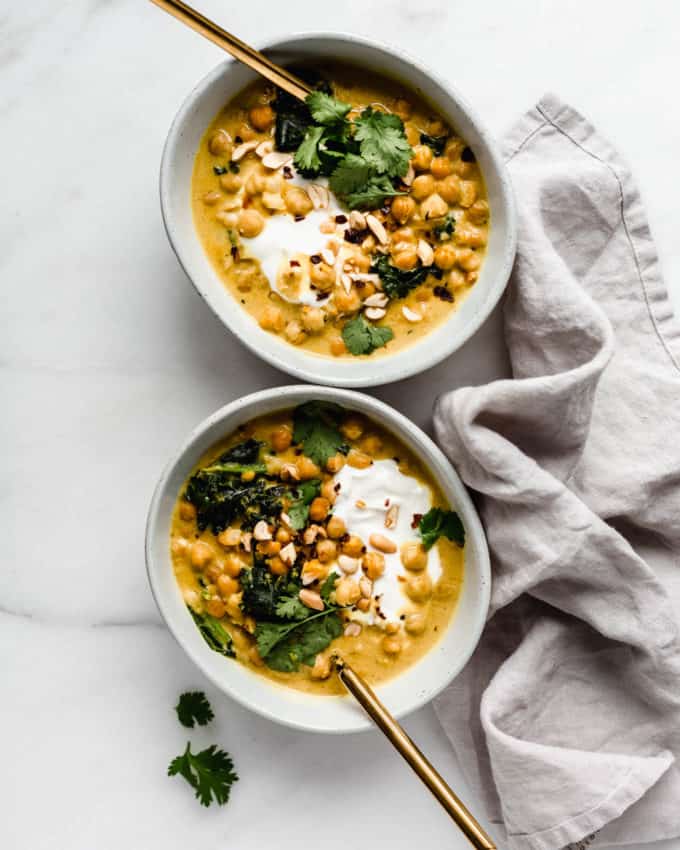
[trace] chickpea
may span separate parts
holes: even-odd
[[[254,170],[248,175],[245,186],[246,193],[252,196],[260,195],[266,188],[266,180],[264,175]]]
[[[309,458],[303,455],[297,459],[295,466],[301,479],[305,480],[319,477],[321,473],[320,468]]]
[[[335,271],[333,267],[324,262],[315,264],[311,264],[310,271],[310,278],[317,288],[325,291],[331,288],[335,282]]]
[[[488,220],[489,214],[489,207],[487,201],[483,200],[478,200],[471,205],[467,211],[467,216],[470,221],[475,224],[484,224]]]
[[[460,270],[456,269],[452,269],[448,276],[448,282],[451,288],[455,290],[462,287],[466,285],[466,277]]]
[[[243,179],[237,174],[228,171],[227,173],[220,175],[219,182],[222,188],[225,192],[233,194],[239,191],[243,184]]]
[[[432,582],[427,572],[422,572],[409,578],[406,584],[406,593],[413,601],[421,603],[426,601],[432,595]]]
[[[414,612],[407,615],[404,623],[404,627],[407,632],[412,635],[420,635],[425,631],[426,625],[426,618],[424,613],[420,612]]]
[[[402,565],[408,570],[418,572],[423,570],[427,567],[428,556],[426,551],[422,544],[418,540],[408,541],[402,545],[400,554]]]
[[[314,679],[318,680],[322,680],[326,679],[330,676],[331,668],[330,655],[323,653],[318,653],[313,666],[310,672],[310,676]]]
[[[415,126],[409,125],[405,129],[407,140],[410,146],[414,147],[419,144],[420,140],[420,132]]]
[[[365,469],[372,465],[373,462],[370,456],[362,452],[355,449],[351,449],[347,457],[347,463],[354,468],[361,469]]]
[[[430,174],[422,174],[415,178],[411,187],[411,194],[414,199],[421,201],[432,195],[435,190],[435,184],[434,177]]]
[[[460,267],[466,271],[475,271],[481,266],[481,259],[476,252],[469,248],[461,248],[456,251],[457,262]]]
[[[365,273],[369,271],[371,264],[371,258],[362,253],[355,253],[352,258],[351,261],[357,270]]]
[[[287,450],[292,444],[292,429],[287,425],[282,425],[275,429],[270,435],[270,439],[272,447],[275,452],[282,452]]]
[[[411,163],[416,171],[427,171],[430,167],[432,162],[433,156],[432,150],[429,146],[422,144],[417,144],[414,148],[414,155],[411,161]]]
[[[192,566],[200,569],[206,566],[212,559],[214,555],[214,552],[211,546],[207,543],[203,541],[197,541],[191,544],[189,555]]]
[[[337,497],[337,494],[335,490],[335,483],[333,479],[329,478],[328,480],[324,481],[321,487],[320,494],[323,497],[329,502],[329,505],[332,505],[335,501]]]
[[[289,342],[296,345],[301,344],[306,338],[306,334],[300,324],[296,321],[292,320],[285,326],[284,333]]]
[[[217,579],[217,586],[220,594],[225,600],[234,593],[238,592],[240,586],[236,579],[223,573]]]
[[[318,560],[323,564],[329,563],[336,559],[337,555],[337,545],[333,540],[323,539],[316,544],[316,551]]]
[[[362,612],[366,613],[370,610],[371,604],[371,599],[361,597],[356,604],[356,608]]]
[[[361,538],[355,535],[352,535],[342,543],[342,553],[353,558],[359,557],[362,553],[365,547]]]
[[[362,567],[367,577],[373,581],[382,576],[385,570],[385,559],[383,554],[379,552],[367,552],[362,559]]]
[[[177,555],[181,555],[185,553],[189,544],[185,538],[173,538],[171,545],[171,550],[173,554]]]
[[[259,321],[260,327],[265,330],[279,332],[284,329],[285,321],[282,311],[277,307],[273,305],[266,305],[261,314]]]
[[[438,193],[434,193],[427,198],[421,205],[421,213],[426,221],[431,219],[445,216],[448,211],[448,205]]]
[[[397,636],[385,636],[382,641],[382,649],[386,654],[395,655],[399,654],[402,649],[402,642]]]
[[[431,172],[434,178],[438,180],[442,180],[451,174],[452,170],[452,165],[448,157],[443,156],[441,157],[437,157],[432,161]]]
[[[414,199],[409,196],[396,196],[392,202],[390,210],[392,216],[398,223],[403,225],[411,218],[415,211],[416,205]]]
[[[343,537],[346,532],[346,526],[344,522],[340,517],[333,515],[328,522],[326,528],[328,535],[331,539],[338,539]]]
[[[303,326],[305,330],[311,333],[321,331],[324,326],[324,312],[319,308],[306,305],[303,308],[301,317]]]
[[[438,118],[434,118],[429,121],[428,130],[428,134],[436,137],[441,136],[448,134],[448,130],[446,126],[442,120]]]
[[[304,582],[319,581],[325,579],[328,574],[329,570],[327,562],[322,562],[320,559],[316,558],[308,561],[303,566],[301,574]]]
[[[213,206],[217,203],[222,199],[222,195],[217,191],[210,191],[203,196],[203,203],[208,206]]]
[[[279,554],[281,548],[281,544],[278,540],[273,540],[263,541],[257,544],[257,552],[263,555],[270,556]]]
[[[455,241],[459,244],[476,248],[483,247],[486,243],[486,229],[477,227],[470,224],[464,224],[456,227],[454,235]]]
[[[444,153],[452,162],[459,160],[462,153],[467,144],[461,139],[456,137],[452,137],[447,142],[445,146]]]
[[[461,160],[457,160],[452,163],[453,172],[462,178],[468,178],[474,175],[475,166],[474,163],[468,162]]]
[[[268,567],[272,574],[278,576],[286,575],[289,568],[277,554],[267,561]]]
[[[371,455],[377,454],[382,449],[382,440],[376,434],[370,434],[365,436],[361,443],[361,450]]]
[[[195,506],[191,503],[186,501],[181,501],[179,508],[179,515],[181,519],[187,521],[196,519],[196,510]]]
[[[409,271],[415,268],[418,262],[418,258],[417,249],[412,246],[404,248],[394,255],[393,260],[393,265],[397,268],[403,271]]]
[[[328,472],[334,474],[340,471],[344,465],[345,459],[342,454],[338,453],[327,460],[326,464],[326,468]]]
[[[223,601],[217,597],[215,597],[206,602],[206,610],[210,615],[219,619],[223,617],[226,611],[225,606]]]
[[[339,580],[336,585],[335,590],[335,594],[336,604],[341,606],[352,605],[358,601],[361,595],[358,583],[352,579],[347,577]]]
[[[260,234],[264,227],[264,220],[260,213],[253,209],[245,209],[240,212],[239,217],[238,230],[241,236],[248,238],[253,238]]]
[[[210,153],[216,156],[224,156],[231,155],[233,144],[229,133],[223,129],[218,129],[211,137],[209,141],[208,146]]]
[[[245,470],[241,475],[241,480],[245,482],[249,482],[254,480],[256,476],[255,470]]]
[[[243,569],[244,564],[240,557],[235,553],[227,553],[223,562],[223,572],[230,577],[235,578],[239,576]]]
[[[393,621],[386,623],[384,629],[386,634],[391,635],[396,635],[400,630],[400,623]]]
[[[266,104],[252,107],[249,112],[249,120],[254,129],[260,132],[263,132],[271,128],[275,119],[275,115],[274,111],[270,105]]]
[[[234,547],[240,544],[242,537],[242,533],[240,529],[232,527],[228,527],[221,532],[218,536],[218,542],[226,548]]]
[[[445,202],[452,205],[458,203],[461,191],[460,188],[460,179],[455,175],[449,175],[438,184],[437,187],[438,194],[442,197]]]
[[[461,207],[467,208],[472,206],[475,202],[477,198],[477,183],[474,181],[464,180],[460,182],[460,188],[461,190],[459,203]]]
[[[342,291],[335,292],[334,301],[335,305],[340,313],[346,314],[350,314],[358,311],[361,306],[361,300],[356,290],[352,288],[349,293]]]
[[[347,350],[344,341],[341,337],[335,337],[330,340],[329,347],[332,355],[336,357],[341,356],[347,353]]]
[[[345,438],[352,441],[358,440],[362,435],[364,431],[364,422],[359,416],[348,416],[343,422],[340,427],[340,431]]]
[[[223,564],[218,561],[210,564],[204,572],[204,576],[211,582],[216,582],[220,575],[222,575],[223,568]]]
[[[408,120],[411,116],[412,112],[412,106],[410,102],[404,98],[401,97],[396,100],[393,111],[404,121]]]
[[[276,532],[275,538],[280,544],[285,545],[290,542],[292,538],[290,533],[287,529],[283,527],[279,527]]]
[[[309,514],[310,519],[315,522],[321,522],[326,518],[329,512],[330,506],[329,500],[321,496],[314,498],[310,505]]]
[[[294,216],[299,215],[306,216],[313,208],[313,204],[309,196],[305,190],[297,186],[289,186],[286,191],[284,200],[289,213]]]
[[[434,262],[437,267],[444,270],[449,270],[455,265],[457,258],[457,253],[455,247],[445,244],[437,247],[434,252]]]

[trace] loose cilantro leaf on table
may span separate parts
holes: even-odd
[[[228,801],[233,783],[237,781],[238,777],[234,770],[234,765],[230,755],[213,745],[198,753],[192,753],[191,744],[187,743],[184,753],[172,760],[168,768],[168,776],[181,775],[195,791],[195,795],[202,805],[209,806],[213,800],[221,806]]]
[[[368,106],[354,122],[355,132],[355,139],[359,141],[361,156],[380,174],[386,174],[393,177],[405,175],[413,152],[406,137],[402,120],[399,116],[374,110]]]
[[[211,649],[227,657],[235,657],[231,635],[226,630],[219,620],[207,613],[199,614],[190,607],[188,608],[201,634]]]
[[[440,156],[443,154],[447,139],[448,139],[448,135],[435,136],[424,133],[421,133],[420,138],[421,143],[431,148],[435,156]]]
[[[306,526],[309,514],[309,507],[314,498],[320,494],[321,481],[317,479],[313,479],[302,483],[295,490],[295,500],[288,508],[287,513],[290,519],[291,526],[296,530],[301,530]]]
[[[182,725],[188,728],[193,728],[196,722],[201,726],[207,725],[214,717],[212,709],[209,702],[206,697],[205,693],[198,691],[192,692],[185,692],[180,695],[178,703],[175,709],[179,720]]]
[[[387,255],[378,255],[372,264],[371,271],[378,274],[381,280],[384,292],[391,298],[402,298],[406,296],[426,279],[429,272],[428,267],[420,265],[410,271],[403,271],[391,264]]]
[[[434,506],[420,520],[418,527],[424,547],[428,550],[443,536],[454,542],[462,548],[465,542],[465,529],[459,516],[455,511],[445,510]]]
[[[346,453],[348,449],[338,429],[344,415],[344,410],[338,405],[323,401],[310,401],[296,407],[293,416],[294,427],[293,432],[293,442],[302,445],[304,454],[320,466],[324,466],[328,459],[339,452]]]
[[[360,315],[345,324],[342,331],[342,338],[349,352],[355,356],[370,354],[375,350],[387,344],[394,336],[392,329],[386,326],[376,326],[368,322]]]

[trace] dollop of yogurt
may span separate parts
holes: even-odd
[[[329,237],[320,231],[320,225],[331,216],[342,213],[333,193],[329,192],[329,206],[323,209],[313,209],[300,221],[286,211],[278,212],[267,218],[262,232],[256,237],[242,240],[250,256],[258,260],[272,290],[290,303],[316,305],[320,302],[318,290],[312,288],[309,273],[309,257],[320,253],[325,246]],[[312,182],[327,187],[327,179],[320,178],[310,181],[295,173],[288,183],[308,190]],[[295,263],[296,277],[294,286],[283,286],[283,274],[291,270],[291,261]]]
[[[335,485],[340,487],[333,509],[334,514],[344,520],[348,533],[359,536],[370,550],[369,538],[373,534],[385,535],[397,545],[397,552],[385,555],[385,572],[373,584],[373,597],[379,597],[378,607],[384,617],[377,617],[372,611],[365,614],[356,610],[352,618],[378,625],[382,622],[398,620],[400,615],[416,608],[406,595],[403,588],[408,574],[401,563],[400,548],[403,543],[418,539],[418,534],[412,527],[414,514],[425,514],[432,506],[432,493],[429,487],[400,471],[397,463],[392,459],[376,460],[369,468],[358,469],[346,464],[334,477]],[[441,575],[442,567],[437,547],[429,551],[426,569],[434,585]],[[388,511],[395,506],[399,509],[394,526],[388,529],[384,524]]]

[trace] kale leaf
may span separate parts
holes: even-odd
[[[440,156],[443,154],[447,139],[448,139],[448,134],[437,136],[429,135],[425,133],[421,133],[420,138],[421,143],[431,148],[435,156]]]
[[[213,745],[197,753],[192,753],[190,743],[187,743],[184,753],[172,760],[168,768],[168,776],[181,775],[195,791],[195,795],[202,805],[209,806],[214,799],[221,806],[228,801],[233,783],[237,781],[238,777],[234,770],[234,765],[230,755]]]
[[[387,255],[381,254],[375,258],[371,267],[371,271],[379,275],[382,283],[384,292],[391,298],[402,298],[406,296],[426,279],[429,271],[428,267],[420,265],[413,269],[408,271],[401,270],[392,265]]]
[[[214,717],[213,711],[207,698],[204,692],[200,691],[195,691],[191,692],[185,692],[180,695],[178,703],[175,709],[180,723],[187,728],[193,728],[196,722],[201,726],[207,725]]]
[[[235,658],[232,639],[230,635],[219,620],[207,613],[200,614],[187,606],[202,636],[210,648],[226,657]]]
[[[445,240],[451,237],[455,231],[456,221],[453,215],[449,212],[446,216],[443,222],[434,228],[434,232],[440,240]]]
[[[465,542],[465,529],[459,516],[455,511],[447,510],[437,507],[433,507],[421,518],[418,526],[424,548],[428,550],[443,536],[454,542],[462,548]]]
[[[301,530],[306,526],[309,514],[309,507],[311,503],[320,493],[321,481],[317,479],[311,479],[300,484],[295,490],[295,499],[287,510],[291,526],[296,530]]]
[[[324,401],[310,401],[296,407],[293,416],[294,427],[293,432],[293,441],[297,444],[302,445],[305,455],[322,467],[329,458],[340,452],[345,453],[349,450],[340,433],[339,426],[345,414],[343,408],[336,404]]]
[[[370,354],[375,350],[387,344],[394,336],[392,329],[387,326],[376,326],[366,321],[363,316],[357,316],[345,324],[342,331],[342,338],[349,352],[355,356]]]

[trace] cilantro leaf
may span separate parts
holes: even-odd
[[[313,120],[319,124],[326,125],[343,122],[351,108],[351,105],[336,99],[323,91],[315,90],[306,97],[305,101],[311,113]]]
[[[178,703],[175,709],[180,723],[184,726],[192,729],[196,723],[201,726],[207,725],[214,717],[211,706],[204,693],[199,691],[185,692],[180,695]]]
[[[378,255],[372,264],[371,270],[380,276],[384,292],[391,298],[402,298],[406,296],[426,279],[429,272],[429,267],[420,265],[410,271],[403,271],[391,264],[387,255]]]
[[[434,232],[440,240],[447,240],[452,236],[455,230],[456,222],[455,217],[449,212],[442,223],[434,227]]]
[[[397,115],[376,111],[368,106],[354,122],[355,130],[355,139],[360,142],[360,152],[369,164],[373,166],[378,173],[393,176],[402,176],[406,174],[413,152],[406,137],[402,120]]]
[[[428,550],[443,536],[454,542],[462,548],[465,542],[465,530],[459,515],[454,511],[447,510],[437,507],[433,507],[421,518],[418,527],[425,549]]]
[[[361,209],[363,208],[374,209],[381,206],[387,197],[395,197],[406,193],[395,189],[390,180],[386,175],[378,176],[375,175],[369,179],[367,183],[356,190],[348,193],[344,195],[344,201],[350,209]]]
[[[319,170],[321,166],[321,160],[319,154],[319,144],[324,134],[324,128],[320,126],[310,126],[307,130],[303,140],[299,146],[295,155],[294,161],[296,166],[303,171],[308,172],[310,171],[315,172]]]
[[[420,143],[426,145],[431,148],[435,156],[440,156],[443,154],[447,139],[448,139],[448,134],[437,136],[430,135],[425,133],[420,133]]]
[[[209,806],[213,800],[221,806],[228,801],[232,784],[238,780],[231,757],[225,752],[213,745],[198,753],[192,753],[191,744],[187,743],[184,753],[172,760],[168,768],[168,776],[181,775],[195,791],[195,795],[202,805]]]
[[[231,636],[226,630],[219,620],[207,613],[200,614],[193,610],[191,607],[187,606],[202,636],[211,649],[227,657],[235,658]]]
[[[342,331],[342,337],[348,350],[355,356],[370,354],[375,350],[387,344],[394,336],[392,329],[386,326],[376,326],[369,323],[360,315],[345,324]]]
[[[324,581],[320,588],[319,592],[321,597],[326,604],[330,606],[330,596],[334,589],[336,582],[340,577],[337,572],[331,572]]]
[[[325,649],[336,638],[342,634],[343,626],[335,608],[313,614],[302,621],[284,624],[259,622],[256,627],[255,635],[258,651],[269,668],[281,672],[292,672],[299,669],[300,664],[313,665],[317,654]]]
[[[300,621],[306,619],[309,613],[309,609],[300,601],[299,596],[297,594],[293,595],[281,596],[276,606],[275,612],[277,616],[283,619]]]
[[[348,153],[332,173],[329,183],[330,189],[337,195],[344,195],[357,192],[368,183],[371,172],[371,166],[361,157],[352,153]]]
[[[287,511],[291,525],[296,530],[301,530],[306,526],[309,513],[309,507],[314,498],[319,495],[321,485],[321,481],[317,479],[313,479],[302,483],[296,488],[296,500],[290,506]]]
[[[346,453],[348,449],[339,430],[339,425],[344,415],[344,410],[338,405],[332,403],[320,401],[310,401],[296,407],[293,416],[294,427],[293,434],[293,441],[297,444],[302,444],[305,455],[322,467],[329,458],[340,452]]]

